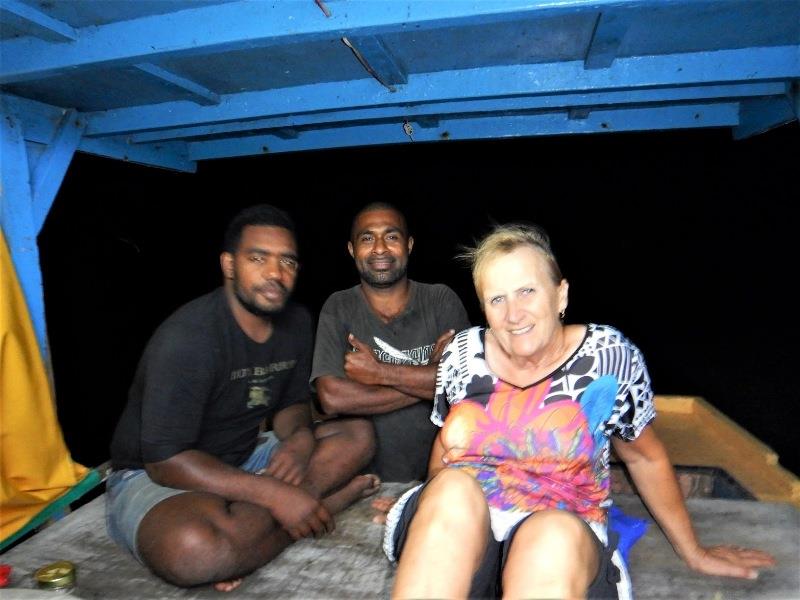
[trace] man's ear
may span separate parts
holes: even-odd
[[[408,241],[408,253],[410,254],[412,251],[414,244],[414,240],[413,236],[409,236]]]
[[[220,264],[223,275],[225,279],[234,279],[234,260],[233,255],[229,252],[222,252],[220,256]]]
[[[354,247],[352,242],[350,241],[348,241],[347,245],[348,251],[351,257],[354,258]]]

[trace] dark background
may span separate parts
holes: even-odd
[[[91,466],[108,459],[108,444],[141,351],[154,328],[177,307],[221,283],[218,261],[222,232],[229,217],[246,205],[265,201],[287,209],[297,222],[303,264],[295,297],[316,313],[330,292],[356,284],[358,278],[345,248],[351,219],[361,205],[378,199],[395,203],[406,212],[416,242],[409,275],[422,281],[447,283],[462,297],[474,323],[482,322],[468,271],[451,257],[486,231],[491,221],[527,220],[542,224],[552,235],[554,250],[571,285],[567,321],[608,323],[617,326],[644,351],[657,394],[700,395],[775,449],[788,469],[800,473],[800,459],[794,443],[797,425],[795,289],[798,230],[795,223],[800,129],[797,122],[748,140],[732,141],[728,130],[560,137],[422,144],[264,156],[200,163],[197,174],[181,174],[82,155],[76,155],[39,239],[59,416],[74,459]]]

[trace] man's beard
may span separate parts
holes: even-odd
[[[259,317],[271,317],[280,314],[284,309],[289,296],[288,290],[280,282],[274,282],[283,289],[285,293],[283,301],[276,305],[267,307],[258,305],[246,294],[237,281],[234,281],[234,293],[242,307],[252,314]]]
[[[387,288],[391,287],[406,276],[407,272],[407,263],[388,270],[375,272],[369,269],[366,265],[358,269],[360,278],[369,286],[375,288]]]

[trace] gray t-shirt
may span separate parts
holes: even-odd
[[[360,341],[370,345],[380,361],[397,364],[427,365],[437,338],[448,329],[460,331],[470,326],[468,317],[461,301],[449,287],[441,284],[427,284],[410,281],[410,295],[407,309],[389,323],[384,323],[367,304],[359,285],[331,294],[320,312],[311,377],[312,386],[317,377],[329,375],[344,378],[344,354],[352,349],[346,337],[352,332]],[[376,432],[377,448],[372,467],[384,481],[406,481],[425,478],[431,446],[438,429],[430,422],[431,402],[421,401],[402,409],[372,417]]]

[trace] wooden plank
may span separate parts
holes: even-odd
[[[800,480],[793,474],[779,465],[778,456],[772,449],[701,398],[684,396],[657,396],[655,400],[658,415],[653,426],[665,446],[674,465],[716,467],[724,470],[758,499],[766,501],[788,502],[800,507]]]

